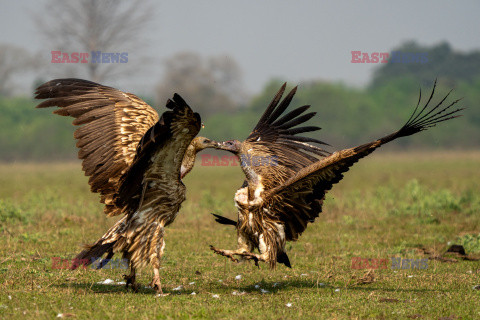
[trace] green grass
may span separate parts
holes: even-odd
[[[297,242],[286,245],[294,269],[280,265],[273,271],[262,264],[258,270],[252,263],[236,264],[212,253],[207,245],[213,244],[221,248],[233,248],[236,242],[234,229],[216,224],[208,213],[214,212],[235,218],[233,195],[244,179],[238,167],[218,168],[198,166],[185,180],[188,189],[187,198],[177,219],[167,230],[165,255],[162,272],[162,285],[169,296],[159,298],[150,288],[143,288],[136,294],[125,290],[123,285],[105,285],[96,283],[108,279],[123,281],[124,270],[52,270],[52,257],[72,258],[80,249],[80,244],[94,242],[114,221],[103,216],[98,195],[91,194],[79,163],[57,164],[0,164],[0,318],[52,319],[60,313],[74,315],[76,319],[228,318],[243,319],[312,319],[316,318],[337,319],[407,319],[411,318],[434,319],[450,316],[466,319],[480,319],[480,291],[472,288],[480,283],[480,266],[478,261],[459,260],[455,263],[428,260],[428,269],[420,270],[375,269],[373,282],[361,284],[359,280],[369,271],[351,269],[351,257],[376,258],[381,259],[395,257],[418,259],[428,258],[420,247],[442,255],[449,244],[463,244],[468,253],[479,254],[480,214],[479,153],[433,153],[397,154],[379,152],[357,164],[327,196],[323,213],[306,231]],[[139,280],[144,286],[151,281],[151,269],[141,269]],[[181,284],[184,289],[174,291]],[[246,294],[234,295],[234,291]]]

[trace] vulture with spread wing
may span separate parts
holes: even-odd
[[[382,145],[398,138],[408,136],[435,126],[437,123],[458,117],[457,112],[463,109],[450,110],[459,100],[454,101],[446,106],[442,106],[449,93],[435,106],[429,108],[435,90],[436,82],[430,96],[424,107],[420,107],[421,93],[416,108],[404,126],[392,134],[363,145],[329,154],[324,150],[308,143],[324,143],[314,139],[295,135],[299,133],[319,130],[317,127],[296,127],[312,117],[314,113],[302,114],[310,106],[304,106],[294,110],[280,118],[295,94],[296,88],[292,90],[282,102],[280,101],[285,89],[285,84],[276,95],[247,139],[242,142],[235,140],[221,143],[219,148],[233,153],[239,157],[246,179],[242,187],[236,192],[234,200],[238,211],[238,220],[236,221],[214,214],[217,222],[236,226],[237,232],[238,246],[237,250],[223,250],[210,246],[214,252],[236,261],[237,257],[254,260],[258,266],[258,261],[267,262],[273,269],[278,261],[290,267],[290,262],[285,250],[286,241],[295,241],[306,228],[308,223],[314,222],[321,212],[326,193],[343,178],[343,174],[358,160],[368,155]],[[265,164],[261,159],[268,159],[275,157],[276,161]],[[260,253],[253,253],[256,248]],[[257,162],[249,160],[257,158]]]
[[[135,95],[89,81],[77,79],[58,79],[47,82],[36,89],[36,99],[48,99],[38,105],[37,108],[56,107],[55,114],[74,117],[73,125],[81,125],[74,134],[85,174],[90,177],[89,182],[92,192],[101,193],[101,202],[105,204],[104,212],[109,216],[125,215],[93,244],[88,246],[76,257],[73,269],[81,265],[87,265],[106,254],[108,260],[118,251],[129,261],[130,275],[125,276],[127,285],[131,285],[136,290],[135,269],[151,263],[155,272],[151,286],[161,293],[159,268],[165,245],[164,236],[166,226],[173,222],[185,197],[186,188],[182,182],[183,177],[193,168],[196,153],[206,148],[216,147],[217,142],[201,137],[195,138],[201,127],[200,115],[193,112],[184,100],[177,94],[165,105],[170,110],[163,113],[160,119],[156,111]]]

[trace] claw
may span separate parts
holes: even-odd
[[[259,267],[259,263],[258,262],[262,259],[255,254],[248,252],[246,252],[237,254],[243,257],[248,260],[254,260],[255,266]]]
[[[230,258],[231,260],[235,262],[240,262],[234,257],[235,255],[243,257],[246,260],[254,260],[256,266],[259,267],[259,261],[265,261],[262,257],[256,254],[250,252],[242,251],[238,251],[224,250],[218,249],[211,245],[210,244],[210,249],[216,253],[223,256]]]
[[[163,291],[161,286],[160,279],[159,277],[154,277],[151,282],[150,285],[157,293],[163,295]]]

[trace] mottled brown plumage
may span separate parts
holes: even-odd
[[[122,218],[102,237],[79,254],[76,259],[86,265],[106,254],[108,259],[116,252],[120,252],[130,261],[131,274],[127,277],[127,284],[135,285],[135,269],[152,263],[155,275],[151,285],[160,290],[159,267],[165,244],[164,237],[165,227],[173,222],[185,197],[185,187],[181,180],[193,167],[196,153],[205,148],[216,146],[217,142],[201,137],[194,138],[200,130],[201,124],[200,116],[192,111],[183,99],[177,94],[165,106],[171,110],[163,113],[160,119],[154,109],[134,95],[88,81],[77,79],[58,79],[45,83],[37,89],[37,99],[49,99],[36,106],[40,108],[55,106],[60,107],[54,113],[65,116],[75,117],[74,125],[84,125],[75,131],[75,135],[85,174],[90,176],[91,191],[101,193],[101,200],[105,205],[105,213],[110,216],[124,214]]]
[[[48,82],[37,88],[35,99],[48,99],[39,104],[36,108],[59,107],[54,113],[63,116],[70,116],[75,118],[73,125],[82,125],[73,133],[79,149],[78,157],[83,160],[82,165],[85,175],[90,176],[89,181],[92,192],[97,192],[101,194],[101,202],[105,204],[104,212],[109,216],[115,216],[122,212],[113,204],[113,196],[119,185],[119,179],[131,165],[136,154],[136,149],[145,132],[155,124],[159,118],[155,110],[135,95],[89,81],[78,79],[56,79]]]
[[[425,106],[419,110],[420,99],[411,117],[403,127],[394,133],[372,142],[353,148],[342,150],[322,158],[307,157],[293,158],[298,150],[288,150],[290,156],[283,164],[295,162],[296,166],[282,166],[277,167],[261,168],[253,168],[243,161],[242,168],[247,178],[246,183],[236,192],[235,201],[238,211],[238,222],[216,215],[217,223],[236,225],[238,237],[238,250],[223,250],[212,247],[215,252],[236,261],[235,256],[256,261],[265,261],[273,268],[279,262],[291,266],[285,251],[286,241],[296,241],[309,224],[319,216],[327,192],[343,178],[343,174],[356,162],[369,154],[382,145],[401,137],[408,136],[427,129],[440,122],[457,117],[456,113],[463,109],[449,110],[458,100],[445,107],[441,106],[449,94],[432,108],[428,108],[435,90],[435,85]],[[262,156],[285,152],[277,139],[267,138],[260,132],[253,131],[258,140],[247,139],[245,142],[231,141],[224,142],[220,148],[232,152],[241,158],[245,153],[259,150]],[[268,107],[260,121],[285,111]],[[266,134],[272,132],[267,125],[259,125]],[[313,152],[308,145],[303,145],[302,150]],[[301,129],[289,129],[293,133],[306,131]],[[261,149],[255,146],[264,140]],[[253,249],[259,249],[259,254],[253,253]],[[278,93],[273,102],[279,100]],[[315,155],[323,155],[320,150]],[[304,121],[297,120],[297,124]],[[288,140],[295,140],[293,136]]]

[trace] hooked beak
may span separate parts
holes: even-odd
[[[213,148],[218,149],[218,147],[220,144],[219,142],[212,140],[211,139],[205,147],[208,148]]]
[[[194,145],[196,153],[203,150],[207,148],[218,148],[218,147],[220,143],[216,141],[203,137],[198,137],[191,143]]]
[[[237,153],[239,150],[239,142],[235,140],[229,140],[231,141],[226,141],[219,143],[217,149],[219,149],[227,151],[234,153]]]

